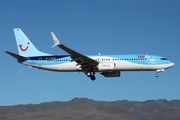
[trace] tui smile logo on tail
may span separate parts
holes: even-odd
[[[19,46],[21,50],[21,51],[25,52],[28,48],[28,47],[27,45],[24,49],[23,46],[24,45],[19,45]],[[26,43],[29,45],[30,43],[31,42]]]

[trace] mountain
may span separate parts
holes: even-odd
[[[95,101],[90,99],[84,98],[75,98],[70,101],[64,102],[49,102],[38,104],[19,105],[9,106],[0,106],[0,120],[55,120],[180,120],[180,100],[176,100],[168,101],[164,99],[156,100],[151,100],[143,102],[129,101],[125,100],[121,101],[108,102],[102,101]]]

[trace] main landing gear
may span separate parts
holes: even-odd
[[[95,77],[95,72],[87,72],[86,74],[89,78],[90,76],[90,78],[93,82],[96,78]]]

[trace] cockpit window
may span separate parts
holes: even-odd
[[[161,60],[167,60],[167,58],[161,58]]]

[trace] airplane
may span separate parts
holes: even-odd
[[[85,73],[93,82],[96,79],[95,74],[97,71],[105,77],[120,77],[122,71],[154,71],[156,72],[155,76],[157,77],[159,76],[158,72],[163,72],[167,69],[175,65],[174,64],[174,63],[168,60],[167,58],[155,55],[141,54],[127,54],[105,55],[100,55],[102,54],[94,55],[84,55],[69,48],[61,43],[52,31],[51,33],[54,43],[53,47],[57,46],[68,53],[70,55],[54,55],[42,52],[38,50],[23,32],[20,28],[14,28],[14,32],[17,45],[19,54],[11,53],[13,52],[5,51],[5,52],[15,58],[19,63],[30,67],[31,68],[35,68],[52,71],[63,72],[81,72]]]

